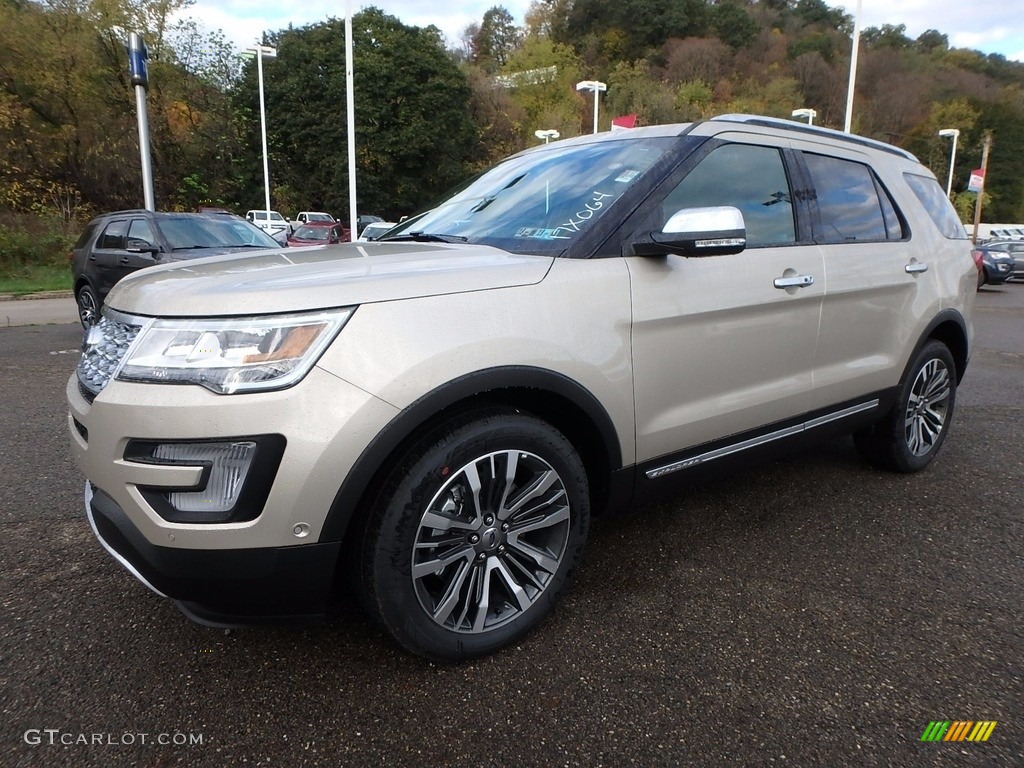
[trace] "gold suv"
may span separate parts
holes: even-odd
[[[671,491],[699,476],[776,453],[799,442],[850,432],[866,460],[894,471],[915,472],[933,461],[949,432],[958,384],[968,361],[977,270],[962,227],[934,176],[910,154],[880,142],[787,121],[733,114],[698,123],[644,128],[556,142],[513,156],[374,242],[208,259],[149,269],[121,280],[108,296],[102,321],[88,332],[80,365],[67,384],[69,434],[85,483],[87,517],[101,543],[132,573],[200,622],[227,624],[324,616],[336,591],[349,588],[402,646],[428,657],[453,660],[489,653],[516,640],[542,620],[568,586],[583,551],[590,518]]]

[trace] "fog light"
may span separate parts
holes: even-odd
[[[205,443],[166,443],[156,446],[152,454],[153,458],[181,464],[200,464],[209,469],[204,475],[206,481],[203,489],[164,492],[164,497],[173,508],[181,512],[198,512],[223,513],[233,509],[243,488],[256,451],[256,442],[247,441],[243,442]]]

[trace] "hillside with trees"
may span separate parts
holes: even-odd
[[[448,50],[439,29],[412,27],[374,7],[354,16],[354,35],[359,209],[392,218],[411,213],[469,174],[512,152],[536,144],[535,129],[556,129],[565,137],[590,132],[593,96],[575,91],[576,81],[593,78],[608,83],[598,115],[605,130],[612,116],[637,113],[639,125],[699,120],[719,113],[744,112],[789,118],[794,108],[814,108],[818,125],[843,128],[853,18],[819,0],[537,0],[520,27],[502,5],[491,8]],[[191,22],[173,21],[190,0],[0,0],[0,213],[58,217],[69,226],[94,212],[142,205],[134,95],[129,84],[124,43],[130,30],[142,33],[150,49],[150,88],[148,94],[157,206],[167,210],[219,204],[239,211],[261,205],[263,181],[255,62],[240,59],[221,34],[204,32]],[[954,183],[955,202],[966,219],[974,194],[964,192],[970,170],[980,165],[983,135],[991,131],[993,142],[986,191],[985,221],[1024,221],[1024,64],[970,50],[950,48],[946,33],[932,29],[912,40],[901,25],[863,29],[852,130],[910,149],[944,181],[948,170],[950,143],[937,135],[942,127],[961,130]],[[344,23],[329,18],[319,23],[267,33],[264,43],[278,47],[278,58],[265,66],[272,205],[288,214],[300,209],[347,210]]]

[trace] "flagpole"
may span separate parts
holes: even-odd
[[[356,184],[355,119],[354,104],[354,80],[352,30],[352,21],[353,5],[352,0],[347,0],[345,24],[346,91],[347,141],[348,156],[350,240],[355,240],[358,235]]]

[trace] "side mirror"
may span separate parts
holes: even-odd
[[[128,238],[126,245],[126,250],[131,253],[150,253],[155,255],[160,251],[157,247],[145,240],[140,238]]]
[[[742,252],[746,246],[745,222],[739,209],[731,206],[683,209],[672,215],[662,230],[649,233],[633,243],[633,254],[641,256],[662,256],[670,253],[688,256],[707,256],[728,255]]]

